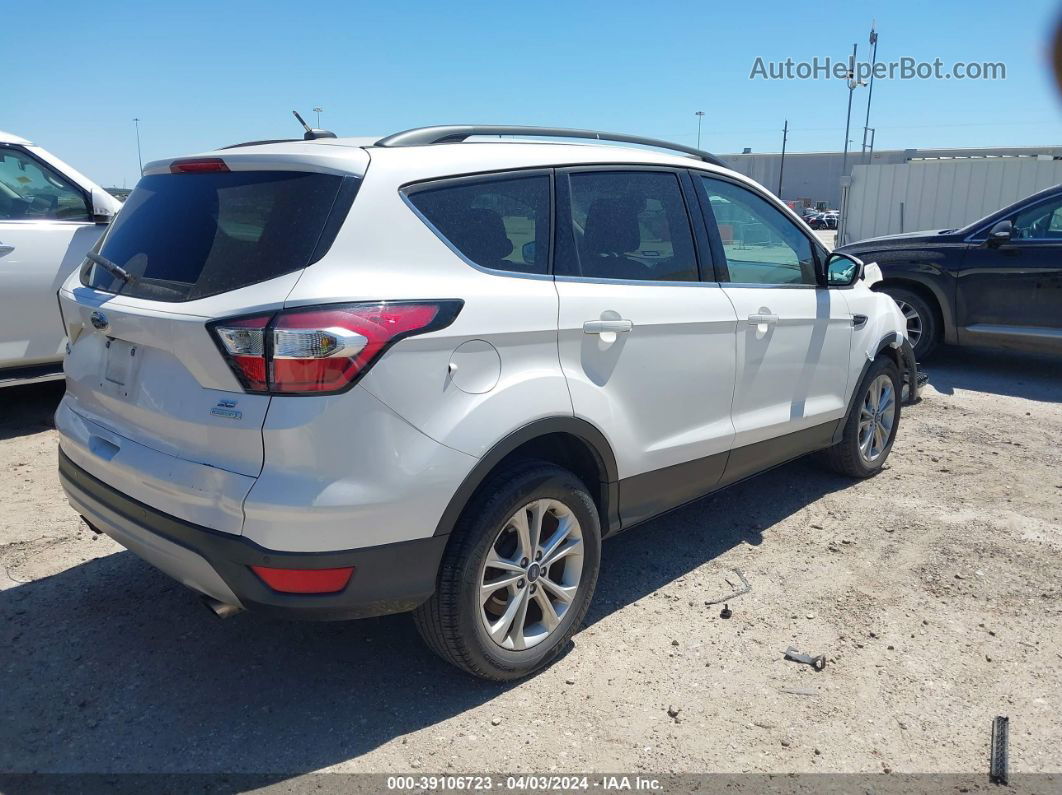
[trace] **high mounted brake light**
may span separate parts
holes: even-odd
[[[332,394],[345,391],[367,372],[391,345],[406,337],[444,328],[452,323],[464,303],[459,300],[356,303],[291,309],[272,314],[216,321],[207,326],[234,373],[247,391],[285,395]]]
[[[230,170],[222,158],[191,158],[173,161],[170,166],[170,173],[206,173],[227,172]]]

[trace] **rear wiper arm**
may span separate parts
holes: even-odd
[[[88,259],[102,267],[114,276],[126,283],[131,284],[136,283],[136,277],[121,266],[98,254],[90,252],[86,254]]]

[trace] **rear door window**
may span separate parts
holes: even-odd
[[[162,301],[188,301],[244,287],[301,269],[323,256],[338,225],[328,221],[336,214],[344,218],[358,182],[357,178],[326,174],[288,171],[238,171],[221,173],[154,175],[143,177],[125,203],[104,240],[99,256],[133,276],[127,282],[99,263],[90,263],[83,276],[83,283],[100,290]]]
[[[699,275],[692,232],[678,176],[672,172],[628,171],[596,171],[571,173],[569,180],[573,247],[566,241],[559,248],[556,270],[558,275],[645,281],[698,281]]]
[[[458,181],[437,187],[418,187],[407,194],[409,200],[444,241],[477,266],[491,270],[524,273],[545,274],[548,270],[550,232],[550,177],[545,174]]]

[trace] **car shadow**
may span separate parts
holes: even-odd
[[[761,474],[631,529],[604,543],[602,553],[602,573],[586,623],[591,624],[638,600],[743,543],[757,546],[765,541],[763,532],[827,494],[852,486],[852,480],[825,470],[810,459],[805,458]],[[689,593],[688,599],[700,600],[720,594],[717,590],[712,593]]]
[[[0,440],[4,440],[48,430],[54,427],[53,416],[65,392],[65,384],[62,380],[38,384],[9,387],[0,390]]]
[[[265,773],[279,779],[340,763],[486,703],[514,687],[475,680],[437,659],[422,645],[408,616],[394,616],[343,623],[287,623],[246,613],[221,622],[202,606],[196,596],[126,551],[83,562],[55,575],[0,591],[0,645],[5,684],[0,709],[0,771]],[[591,625],[741,543],[762,544],[764,529],[849,482],[801,460],[666,515],[605,543],[602,573],[588,621]],[[426,769],[444,769],[444,757],[421,759]]]
[[[1046,402],[1062,402],[1062,356],[1043,355],[990,349],[945,347],[939,350],[924,366],[929,376],[929,383],[936,391],[951,396],[956,389],[969,390]]]

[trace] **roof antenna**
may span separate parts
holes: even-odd
[[[305,130],[303,137],[304,140],[314,140],[324,138],[336,138],[335,133],[327,130],[311,128],[297,111],[293,110],[292,113]]]

